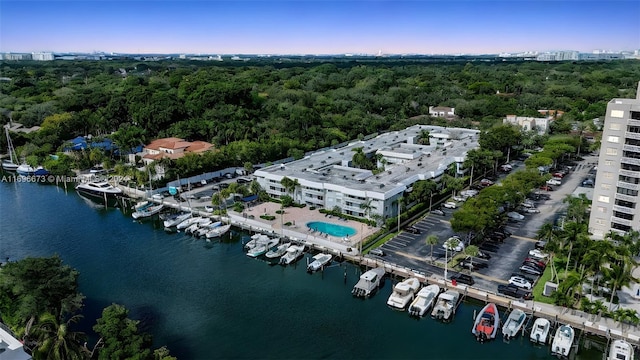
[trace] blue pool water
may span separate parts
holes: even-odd
[[[332,236],[339,237],[346,237],[355,235],[357,233],[355,229],[347,226],[338,225],[324,222],[315,221],[307,223],[307,227],[319,232],[328,234]]]

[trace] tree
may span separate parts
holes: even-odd
[[[464,254],[469,256],[470,258],[471,267],[473,268],[473,258],[477,256],[478,256],[479,250],[479,248],[475,245],[469,245],[471,246],[467,246],[464,250]]]
[[[61,321],[59,317],[48,312],[46,312],[39,317],[37,322],[30,331],[28,338],[35,340],[35,348],[33,352],[34,359],[69,360],[76,360],[87,359],[89,354],[87,349],[83,346],[86,341],[86,337],[84,333],[80,332],[76,332],[71,329],[72,324],[77,322],[81,317],[79,314],[71,317],[66,321]]]
[[[370,218],[370,214],[372,209],[375,209],[375,207],[371,205],[372,201],[372,199],[367,199],[367,201],[359,205],[360,209],[362,209],[365,213],[368,219]]]
[[[430,258],[433,263],[433,246],[437,244],[438,242],[438,237],[435,235],[431,234],[427,236],[425,240],[426,244],[430,246]]]
[[[632,275],[632,268],[631,263],[627,261],[624,261],[619,263],[611,262],[608,265],[608,267],[603,269],[606,277],[610,279],[611,283],[611,296],[609,302],[613,305],[613,299],[615,295],[617,290],[628,284],[633,281],[638,282],[638,279],[635,279]]]
[[[102,313],[102,317],[98,319],[96,324],[93,328],[96,333],[101,337],[98,343],[102,344],[98,352],[98,359],[122,359],[126,358],[137,359],[149,359],[152,353],[149,347],[151,344],[151,338],[148,334],[140,333],[138,328],[139,322],[128,318],[128,311],[123,305],[113,304],[104,309]]]

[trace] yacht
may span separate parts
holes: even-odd
[[[212,224],[212,220],[211,219],[206,217],[202,217],[197,221],[193,223],[185,229],[185,233],[192,234],[193,234],[201,227],[205,227]]]
[[[287,248],[286,252],[280,259],[279,263],[282,265],[288,265],[296,261],[301,257],[303,256],[305,247],[302,245],[292,245],[288,248]]]
[[[85,195],[91,197],[102,199],[109,197],[113,197],[122,195],[122,190],[118,188],[113,186],[104,180],[100,182],[92,182],[82,183],[76,186],[76,191]]]
[[[15,171],[18,169],[19,165],[14,162],[18,160],[9,134],[9,129],[6,125],[5,128],[6,138],[7,142],[9,159],[2,159],[2,168],[6,171]]]
[[[438,296],[436,303],[431,313],[432,318],[444,321],[450,321],[454,315],[460,298],[460,293],[456,291],[452,290],[448,290]]]
[[[534,322],[533,327],[531,331],[530,337],[530,341],[538,344],[542,344],[542,345],[546,344],[548,335],[550,330],[550,325],[551,327],[550,321],[544,318],[537,318]]]
[[[372,295],[381,285],[385,272],[384,268],[374,268],[362,274],[359,279],[357,283],[352,290],[352,294],[357,297],[368,297]]]
[[[193,216],[195,217],[190,217],[181,222],[176,226],[178,230],[182,230],[187,228],[193,224],[200,221],[203,218],[199,216]]]
[[[569,354],[572,347],[575,334],[574,330],[571,326],[567,325],[561,325],[556,331],[552,342],[551,351],[552,355],[567,357]]]
[[[199,229],[194,232],[194,235],[199,237],[204,236],[210,231],[218,227],[222,226],[222,222],[221,221],[217,221],[209,224],[205,226],[201,226]]]
[[[513,309],[509,315],[502,328],[503,337],[508,340],[516,336],[521,329],[527,317],[523,310],[517,309]]]
[[[312,257],[313,261],[307,266],[307,272],[311,273],[317,271],[321,269],[332,260],[332,255],[330,254],[321,253],[316,255]]]
[[[611,344],[608,355],[607,360],[634,360],[634,349],[631,344],[624,340],[614,340]]]
[[[439,286],[435,284],[432,284],[421,289],[417,294],[415,298],[409,307],[408,311],[410,316],[415,316],[420,317],[424,316],[431,307],[441,290]]]
[[[191,217],[191,213],[178,213],[164,220],[163,224],[165,228],[170,228],[174,226],[176,226],[188,218]]]
[[[413,299],[416,293],[420,287],[420,283],[419,279],[415,278],[408,278],[394,286],[392,294],[388,297],[387,305],[395,309],[404,310],[407,306]]]
[[[289,243],[285,243],[277,245],[271,248],[265,255],[266,258],[278,258],[284,255],[289,247],[291,246],[291,245],[290,241]]]
[[[494,339],[498,330],[500,322],[498,309],[495,303],[488,303],[475,318],[474,325],[472,329],[472,333],[480,343],[484,341]]]
[[[256,246],[259,241],[264,238],[268,238],[266,235],[258,233],[255,234],[251,236],[251,240],[244,245],[244,248],[248,250],[249,250]]]

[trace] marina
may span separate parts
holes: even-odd
[[[60,215],[80,218],[72,232],[80,234],[95,233],[88,243],[73,241],[73,237],[63,233],[49,243],[33,240],[32,235],[43,239],[43,229],[29,232],[27,236],[3,222],[3,227],[12,238],[31,239],[29,243],[20,241],[0,246],[1,255],[12,257],[58,252],[70,265],[78,268],[83,273],[81,288],[88,297],[87,312],[97,314],[105,302],[122,302],[133,309],[132,315],[147,319],[158,343],[167,345],[186,358],[210,358],[211,354],[198,347],[194,341],[206,334],[218,333],[215,326],[232,315],[239,331],[249,325],[238,312],[236,306],[246,308],[246,301],[258,301],[254,296],[275,296],[287,305],[273,306],[264,314],[251,313],[253,327],[256,321],[268,323],[267,317],[292,310],[302,318],[312,316],[321,323],[323,316],[342,319],[319,339],[319,343],[334,350],[331,357],[360,357],[350,352],[351,343],[341,345],[332,334],[359,333],[355,328],[344,328],[346,320],[358,318],[360,326],[367,326],[367,318],[380,319],[387,326],[403,326],[402,334],[413,330],[418,335],[427,331],[438,331],[452,338],[459,338],[473,323],[473,314],[488,302],[494,302],[503,309],[520,308],[531,316],[549,318],[553,324],[568,323],[576,324],[576,340],[589,341],[582,334],[589,333],[603,336],[603,342],[588,345],[597,352],[581,350],[578,358],[601,359],[605,351],[606,337],[626,337],[632,334],[604,329],[585,318],[574,319],[571,312],[562,313],[544,304],[517,301],[460,284],[454,285],[437,276],[427,276],[383,261],[331,250],[312,244],[304,263],[312,263],[311,254],[321,250],[334,255],[332,263],[319,272],[319,276],[301,277],[307,267],[293,265],[278,271],[264,267],[263,261],[245,256],[244,245],[252,233],[232,230],[217,243],[210,243],[179,233],[166,233],[160,218],[142,224],[130,221],[119,209],[90,208],[73,193],[65,193],[61,188],[22,183],[9,190],[6,183],[0,191],[2,203],[16,211],[16,215],[25,210],[9,197],[10,191],[19,196],[29,196],[43,204],[42,209],[32,210],[26,220],[35,220],[54,207],[65,204]],[[394,281],[381,282],[378,290],[384,295],[371,297],[371,301],[350,305],[348,314],[336,309],[349,299],[345,297],[364,270],[380,268],[388,279],[415,277],[424,285],[433,284],[459,293],[455,315],[446,326],[427,318],[418,322],[408,321],[405,313],[384,311],[387,297],[392,291]],[[551,349],[513,341],[509,344],[494,342],[482,351],[488,358],[500,356],[506,351],[506,346],[533,354],[534,358],[547,358]],[[171,329],[177,326],[189,332],[191,322],[209,330],[198,336],[187,344]],[[214,357],[265,356],[215,342],[223,351]],[[466,358],[474,353],[461,351],[453,356],[445,345],[434,345],[434,355],[441,358]],[[235,294],[232,301],[248,294],[246,289],[258,289],[256,294],[233,306],[212,292],[219,293],[222,287],[224,294]],[[229,279],[218,277],[211,278],[209,274],[230,272],[235,267],[252,276]],[[285,285],[292,297],[277,296],[259,283]],[[316,304],[298,304],[298,294],[308,293],[311,289],[321,301]],[[194,295],[197,303],[211,301],[207,315],[195,311],[191,305]],[[298,351],[309,351],[299,346],[277,353],[279,357],[300,357]],[[397,354],[376,346],[371,355],[397,359]],[[137,273],[135,279],[121,281],[127,277],[122,271]],[[357,343],[366,339],[355,335],[346,337]],[[57,219],[48,219],[48,227],[56,227]],[[219,284],[211,287],[195,288],[195,284]],[[416,349],[406,353],[408,357],[420,356]],[[97,235],[95,230],[103,227],[110,229]],[[17,187],[30,187],[29,195]],[[172,295],[169,299],[163,295],[169,288]],[[334,311],[324,316],[326,306]],[[293,329],[298,325],[286,322]],[[223,335],[224,341],[234,341]],[[186,298],[176,294],[189,294]],[[268,336],[270,342],[277,340]]]

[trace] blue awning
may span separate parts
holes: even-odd
[[[241,199],[244,202],[249,202],[254,201],[258,199],[258,195],[252,195],[245,197]]]

